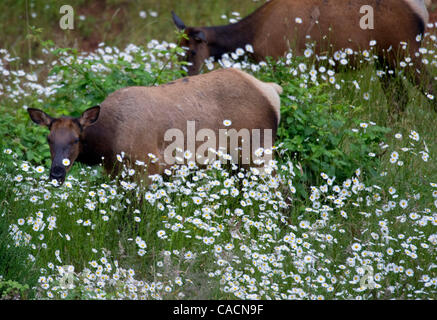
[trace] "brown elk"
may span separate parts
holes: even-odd
[[[148,174],[160,173],[171,165],[165,158],[165,153],[171,140],[166,134],[172,129],[178,129],[187,137],[187,121],[193,121],[198,129],[208,129],[216,133],[227,125],[236,131],[247,130],[271,130],[273,143],[280,117],[280,101],[279,94],[283,88],[273,83],[265,83],[244,72],[234,69],[216,71],[203,75],[183,78],[157,87],[129,87],[118,90],[108,96],[101,105],[88,109],[78,118],[67,117],[53,118],[39,109],[28,109],[30,117],[37,124],[47,126],[50,130],[48,140],[50,147],[52,163],[50,171],[50,178],[55,179],[62,184],[68,171],[75,161],[90,165],[101,163],[102,159],[107,172],[117,174],[120,170],[120,166],[116,156],[125,153],[125,159],[133,166],[137,161],[146,162],[149,154],[154,154],[159,161],[148,166]],[[196,146],[203,142],[196,137]],[[184,142],[183,148],[190,142]],[[223,123],[229,119],[229,124]]]
[[[191,64],[187,70],[190,75],[199,73],[205,59],[212,57],[219,60],[224,53],[233,52],[238,48],[243,48],[250,43],[253,48],[252,58],[256,61],[261,61],[268,57],[279,58],[291,49],[300,56],[307,47],[308,42],[315,42],[315,53],[319,55],[332,54],[337,51],[348,48],[356,52],[369,49],[371,41],[376,41],[376,49],[382,66],[396,69],[399,60],[407,56],[411,57],[413,64],[407,72],[412,82],[419,86],[424,81],[424,89],[431,93],[433,81],[422,65],[421,59],[415,55],[421,44],[415,37],[424,33],[428,18],[428,13],[423,0],[351,0],[347,1],[333,0],[273,0],[266,3],[250,15],[236,23],[222,26],[204,27],[187,27],[179,17],[172,12],[174,22],[178,28],[184,31],[188,39],[182,40],[181,46],[188,48],[186,53],[187,59]],[[371,7],[373,12],[373,26],[360,24],[366,12],[361,9]],[[394,73],[389,72],[382,80],[383,85],[387,90]],[[408,50],[402,49],[404,41],[409,44]],[[403,90],[399,88],[398,93],[403,94]],[[403,98],[399,96],[394,101]]]

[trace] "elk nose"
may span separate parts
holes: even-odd
[[[63,178],[65,178],[64,177],[66,173],[65,167],[57,166],[56,166],[52,168],[50,174],[50,178],[53,179],[59,180]]]

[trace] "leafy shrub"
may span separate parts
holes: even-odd
[[[1,281],[0,279],[0,299],[5,300],[14,300],[25,299],[27,296],[27,292],[29,291],[29,287],[27,284],[23,285],[15,281],[10,280],[6,281]]]
[[[278,131],[278,140],[288,152],[285,156],[295,162],[299,163],[301,167],[300,173],[303,183],[314,184],[320,177],[320,172],[342,179],[351,176],[357,168],[361,168],[370,173],[374,173],[377,165],[379,145],[389,129],[379,126],[374,123],[365,123],[354,114],[354,109],[346,103],[334,102],[328,81],[320,83],[316,80],[309,81],[306,76],[297,76],[296,71],[303,62],[298,58],[289,63],[271,61],[255,75],[265,81],[275,82],[281,85],[284,91],[281,97],[281,116],[280,127]]]

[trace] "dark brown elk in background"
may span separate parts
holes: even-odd
[[[279,85],[263,82],[244,72],[234,69],[225,69],[198,76],[188,77],[155,87],[129,87],[118,90],[108,96],[101,105],[88,109],[78,118],[67,117],[53,118],[40,110],[28,108],[31,119],[37,124],[47,126],[50,130],[48,137],[52,161],[49,178],[55,179],[62,185],[68,171],[75,161],[90,165],[97,165],[103,161],[106,171],[110,174],[118,174],[121,168],[116,156],[125,153],[125,159],[133,168],[137,161],[148,163],[148,154],[154,154],[159,161],[148,166],[147,174],[158,174],[172,165],[165,161],[164,153],[169,143],[166,139],[166,133],[171,129],[180,130],[187,139],[187,121],[194,121],[197,129],[208,129],[216,133],[221,129],[227,129],[224,120],[232,121],[229,128],[239,132],[243,129],[264,131],[271,130],[273,144],[280,117],[280,94],[282,89]],[[259,147],[263,147],[264,136]]]
[[[254,52],[252,56],[255,61],[261,61],[268,57],[279,58],[289,51],[290,46],[298,56],[304,53],[308,42],[316,42],[315,53],[319,55],[331,54],[342,49],[350,48],[356,52],[370,49],[370,41],[376,41],[376,48],[381,66],[395,70],[401,58],[411,57],[413,64],[406,73],[411,81],[427,93],[433,93],[432,84],[433,80],[423,66],[420,58],[414,56],[422,43],[415,38],[424,34],[428,18],[428,13],[423,0],[290,0],[273,0],[266,3],[250,15],[236,23],[222,26],[204,27],[187,27],[179,17],[172,12],[174,22],[179,29],[184,30],[189,39],[182,40],[181,46],[187,47],[187,60],[193,64],[187,69],[190,75],[199,73],[205,59],[212,56],[217,60],[225,53],[233,52],[238,48],[243,48],[248,44],[252,45]],[[360,11],[363,6],[372,6],[374,14],[374,29],[362,29],[359,22],[366,15]],[[402,110],[406,105],[405,90],[398,86],[394,100]],[[381,81],[386,92],[395,74],[387,74]],[[401,41],[408,43],[408,49],[402,49]]]

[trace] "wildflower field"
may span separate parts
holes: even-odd
[[[316,57],[310,45],[302,58],[291,52],[281,60],[252,63],[245,54],[253,49],[250,44],[222,57],[221,61],[207,61],[203,71],[232,67],[242,69],[262,80],[279,83],[285,89],[281,97],[281,120],[271,172],[261,174],[258,170],[224,166],[218,161],[199,169],[194,162],[172,167],[146,185],[132,178],[136,172],[128,168],[115,180],[105,176],[102,166],[90,167],[75,163],[64,184],[60,187],[48,179],[50,156],[46,129],[32,124],[26,108],[39,108],[53,115],[80,115],[83,110],[100,103],[111,93],[120,88],[137,85],[159,85],[185,76],[184,50],[176,45],[178,36],[174,31],[173,41],[149,38],[119,47],[102,41],[93,52],[60,47],[37,28],[28,28],[28,41],[38,44],[32,57],[23,58],[6,48],[0,50],[0,298],[8,299],[435,299],[437,295],[437,147],[435,96],[424,94],[405,82],[410,101],[405,111],[396,113],[377,80],[389,70],[378,70],[372,51],[355,52],[346,49],[330,57]],[[430,24],[419,53],[433,76],[437,76],[437,24]],[[163,6],[151,11],[137,10],[135,15],[153,28],[160,23],[171,24],[168,7]],[[242,16],[228,4],[214,8],[214,21],[237,21]],[[400,62],[397,81],[405,81],[401,70],[411,62],[408,58]],[[351,68],[349,61],[358,56],[360,68]],[[117,161],[125,162],[121,153]],[[149,154],[152,163],[156,156]]]

